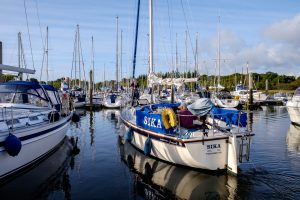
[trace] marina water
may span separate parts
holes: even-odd
[[[227,174],[205,172],[172,165],[146,156],[121,139],[119,135],[124,135],[125,128],[119,120],[120,111],[103,109],[99,111],[92,112],[83,110],[78,111],[81,115],[81,122],[77,124],[72,124],[68,132],[69,138],[74,138],[73,143],[78,138],[77,146],[79,150],[75,151],[67,138],[57,151],[32,169],[12,180],[0,186],[1,199],[141,199],[296,199],[300,197],[300,128],[291,124],[286,108],[278,106],[276,107],[262,107],[262,109],[249,114],[250,126],[255,134],[252,143],[250,158],[251,162],[241,165],[241,170],[237,177]]]

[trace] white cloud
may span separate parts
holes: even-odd
[[[277,42],[283,42],[296,45],[300,45],[300,13],[296,15],[293,18],[280,21],[273,24],[268,27],[267,26],[263,32],[264,34],[267,38],[270,38]]]
[[[245,69],[247,61],[249,64],[250,71],[262,73],[268,71],[272,71],[281,74],[293,74],[299,77],[300,55],[300,13],[291,18],[276,22],[263,29],[264,37],[260,38],[260,42],[251,46],[246,44],[243,40],[241,36],[229,31],[221,31],[221,58],[228,59],[227,63],[222,63],[221,74],[229,74],[234,72],[236,67],[238,72],[240,72],[242,67]],[[212,41],[209,46],[211,57],[216,58],[217,38],[215,37]]]

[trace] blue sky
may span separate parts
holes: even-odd
[[[248,62],[250,71],[262,73],[268,71],[272,71],[282,74],[299,76],[300,54],[300,1],[288,0],[283,1],[277,0],[253,1],[237,0],[218,1],[206,0],[153,0],[154,6],[154,68],[156,72],[166,72],[175,67],[175,53],[176,33],[178,40],[179,70],[183,71],[185,67],[185,33],[188,29],[188,68],[192,69],[194,65],[193,52],[195,48],[196,35],[198,32],[199,63],[200,73],[215,74],[215,61],[217,54],[217,36],[218,16],[221,16],[220,30],[221,34],[221,74],[230,74],[236,72],[242,72]],[[132,64],[134,35],[137,0],[113,0],[107,1],[101,0],[97,1],[87,0],[26,0],[29,28],[32,44],[34,65],[37,72],[35,77],[39,77],[42,65],[43,43],[46,27],[49,26],[49,56],[50,80],[71,75],[73,47],[76,25],[79,23],[86,74],[91,67],[91,36],[94,36],[95,56],[95,70],[96,82],[104,79],[104,64],[106,71],[106,79],[115,79],[116,25],[116,16],[119,16],[119,30],[123,30],[122,57],[122,66],[123,76],[128,76],[132,74]],[[17,65],[17,33],[21,31],[27,66],[32,65],[24,5],[24,0],[0,0],[0,39],[3,43],[3,64]],[[137,57],[137,65],[136,74],[146,73],[148,60],[148,0],[141,0],[141,10]]]

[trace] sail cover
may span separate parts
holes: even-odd
[[[213,107],[213,104],[209,98],[201,98],[199,99],[198,99],[193,103],[188,106],[187,107],[190,112],[195,115],[201,117],[199,116],[203,116],[207,114],[208,114]]]

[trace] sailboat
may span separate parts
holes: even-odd
[[[297,125],[300,126],[300,87],[298,87],[295,91],[293,96],[291,100],[287,100],[289,101],[286,103],[287,108],[290,118],[290,119],[292,123]]]
[[[144,154],[150,156],[175,164],[199,169],[212,170],[227,170],[234,174],[238,174],[238,165],[243,162],[249,160],[251,138],[254,134],[247,129],[241,129],[238,122],[236,127],[230,126],[226,129],[218,129],[215,123],[209,124],[204,120],[201,121],[197,120],[190,122],[196,125],[191,128],[184,128],[182,125],[181,116],[173,111],[180,105],[175,103],[161,103],[159,104],[153,104],[128,108],[123,110],[120,117],[127,129],[125,136],[126,141],[131,143],[135,147],[144,152]],[[194,108],[195,114],[199,113],[198,117],[205,118],[212,107],[211,102],[207,99],[199,99],[188,108]],[[152,48],[153,50],[152,35],[152,0],[149,0],[150,38],[149,42],[150,54],[150,74],[152,74],[153,65]],[[236,121],[239,122],[239,115]]]
[[[120,108],[124,106],[125,106],[127,100],[125,96],[119,91],[119,72],[118,49],[118,28],[119,30],[118,23],[118,17],[116,17],[116,56],[116,81],[115,88],[113,88],[108,94],[107,92],[103,100],[103,106],[107,108]]]
[[[71,78],[73,81],[71,80],[71,86],[70,95],[73,99],[74,107],[77,108],[84,107],[86,104],[86,87],[85,72],[83,58],[81,44],[80,38],[79,25],[77,25],[76,29],[74,45],[73,59],[72,66],[71,74]],[[82,79],[82,71],[83,73],[84,79]],[[73,69],[74,71],[74,80],[73,77]]]
[[[69,111],[62,114],[62,104],[58,92],[53,86],[36,82],[22,81],[11,81],[4,83],[0,83],[0,112],[2,113],[0,117],[0,181],[4,181],[19,173],[23,170],[31,166],[47,156],[58,148],[65,137],[69,125],[74,112]],[[33,71],[14,67],[10,67],[6,65],[6,70],[22,73],[30,73]]]
[[[223,108],[236,108],[241,106],[239,99],[235,98],[231,95],[229,91],[225,90],[225,89],[220,83],[220,69],[221,65],[220,46],[220,17],[219,15],[218,34],[218,56],[217,60],[218,74],[218,81],[217,85],[214,89],[217,91],[213,92],[211,97],[212,101],[215,105],[216,106]]]

